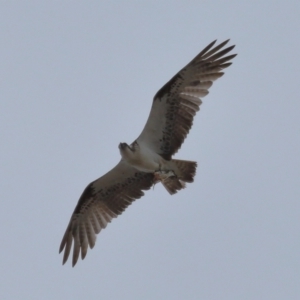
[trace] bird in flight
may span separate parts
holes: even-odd
[[[117,165],[106,174],[92,182],[86,187],[78,201],[60,245],[59,252],[64,251],[63,264],[67,261],[73,244],[72,266],[76,264],[81,253],[82,260],[86,256],[88,247],[93,248],[96,241],[96,236],[111,220],[119,215],[135,200],[143,196],[145,190],[149,190],[154,184],[161,182],[166,189],[171,195],[184,188],[186,184],[193,182],[196,171],[197,163],[192,161],[173,159],[172,157],[180,148],[192,126],[194,118],[202,102],[202,98],[208,94],[208,89],[212,86],[213,82],[223,75],[223,70],[231,65],[231,61],[237,54],[227,55],[235,46],[225,47],[229,39],[215,46],[216,40],[206,47],[188,64],[169,80],[155,95],[149,116],[144,128],[138,138],[132,144],[120,143],[119,148],[121,159]]]

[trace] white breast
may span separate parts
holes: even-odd
[[[123,159],[140,171],[147,172],[153,172],[159,170],[162,164],[163,164],[163,160],[161,156],[156,153],[152,151],[144,145],[140,143],[141,144],[135,144],[135,151],[131,151],[130,149],[126,149],[126,151],[122,151],[121,154]]]

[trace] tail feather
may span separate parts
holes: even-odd
[[[172,171],[175,173],[179,180],[180,178],[182,181],[190,183],[194,181],[194,177],[196,173],[197,163],[198,162],[182,160],[172,159],[171,162]]]
[[[172,195],[176,193],[180,190],[186,187],[186,183],[180,180],[175,176],[173,176],[165,179],[163,179],[161,181],[162,185],[165,187],[168,192]]]
[[[186,187],[186,182],[190,183],[194,181],[194,177],[196,173],[197,163],[198,162],[173,159],[169,162],[169,167],[171,171],[173,171],[174,175],[166,178],[161,178],[161,181],[163,185],[166,189],[171,195],[176,193],[180,190]]]

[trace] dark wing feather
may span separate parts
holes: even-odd
[[[153,174],[141,172],[130,166],[122,160],[114,168],[103,176],[88,185],[81,196],[73,213],[61,243],[59,250],[61,253],[64,249],[63,264],[66,262],[69,256],[73,242],[73,258],[72,265],[74,266],[77,262],[80,252],[83,260],[87,254],[88,247],[93,248],[96,240],[96,236],[111,220],[119,215],[135,200],[143,196],[144,194],[143,190],[148,190],[153,184]]]
[[[213,48],[215,41],[210,44],[203,50],[185,67],[181,70],[167,83],[158,91],[154,98],[149,117],[145,126],[137,141],[139,143],[144,143],[149,148],[159,154],[167,160],[171,159],[171,156],[178,151],[192,126],[194,117],[202,102],[201,99],[208,94],[208,90],[211,86],[213,82],[224,74],[222,70],[231,65],[230,60],[234,58],[237,54],[224,56],[234,48],[234,45],[221,50],[230,41],[228,40]]]

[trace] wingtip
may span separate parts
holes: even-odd
[[[59,254],[63,251],[64,247],[64,245],[60,245],[59,250]]]
[[[218,47],[221,49],[222,48],[227,44],[229,44],[227,43],[231,40],[229,39],[228,39],[224,41],[219,44]]]
[[[212,42],[203,49],[194,59],[194,60],[198,58],[197,57],[204,55],[206,53],[213,47],[217,40],[215,40]]]
[[[63,258],[62,265],[63,265],[67,262],[68,258],[68,256],[67,258],[65,254]]]
[[[78,258],[74,259],[72,261],[72,267],[75,267],[76,263],[77,265],[78,259]]]
[[[73,253],[72,266],[73,267],[74,267],[78,261],[79,256],[79,252],[74,254]]]
[[[236,46],[237,45],[233,45],[227,48],[230,48],[230,50],[234,49]],[[229,40],[228,39],[228,41],[229,41]]]

